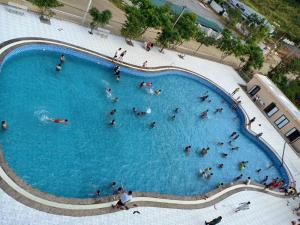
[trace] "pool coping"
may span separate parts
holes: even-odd
[[[88,216],[114,212],[117,211],[111,208],[111,204],[116,202],[119,196],[109,196],[96,201],[92,198],[86,199],[68,198],[58,197],[45,193],[33,188],[16,175],[6,162],[0,145],[0,187],[8,194],[17,200],[30,207],[50,213],[73,216]],[[150,206],[170,208],[192,209],[197,208],[204,208],[217,203],[235,193],[246,190],[264,192],[277,197],[287,197],[282,193],[270,190],[265,190],[263,185],[257,183],[253,183],[246,185],[241,182],[237,182],[218,189],[216,189],[202,196],[185,197],[154,193],[134,192],[134,198],[128,207],[141,206]],[[10,52],[19,47],[30,44],[46,44],[59,46],[71,49],[104,59],[132,69],[148,72],[168,71],[173,70],[187,72],[203,79],[214,85],[221,90],[231,98],[230,94],[217,84],[198,73],[179,67],[170,66],[152,67],[143,68],[135,65],[118,61],[99,53],[67,43],[49,39],[39,38],[18,38],[7,41],[0,44],[0,66],[4,59]],[[249,121],[249,116],[241,106],[240,108],[245,116],[245,122],[244,126],[249,133],[254,134],[251,130],[246,127],[246,122]],[[291,184],[293,179],[292,175],[286,165],[284,166]],[[270,148],[279,159],[278,155],[269,144],[262,140],[262,142]]]

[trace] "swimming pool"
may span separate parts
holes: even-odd
[[[142,72],[122,67],[121,79],[118,83],[112,74],[113,65],[102,59],[57,46],[33,44],[17,48],[6,57],[1,69],[0,80],[0,115],[9,123],[9,130],[0,132],[0,139],[6,161],[16,174],[33,187],[43,192],[62,197],[89,198],[98,189],[106,196],[112,194],[111,184],[114,180],[118,185],[137,192],[146,192],[186,196],[200,195],[215,189],[218,182],[229,183],[241,173],[238,165],[240,161],[249,161],[247,168],[242,171],[244,177],[251,176],[252,180],[261,181],[267,174],[270,178],[281,177],[288,183],[287,174],[274,154],[264,145],[243,129],[244,118],[241,111],[231,111],[231,98],[207,81],[184,72],[172,71],[150,73]],[[143,81],[153,81],[153,89],[162,89],[161,95],[152,95],[137,86]],[[232,151],[228,145],[229,135],[236,130],[240,135],[233,145],[241,148],[237,151]],[[211,166],[214,174],[209,180],[199,177],[199,171]],[[66,61],[59,73],[54,70],[61,53],[66,54]],[[68,118],[68,125],[50,123],[46,118]],[[151,107],[151,113],[143,117],[135,115],[132,110],[133,106],[144,112]],[[208,90],[210,102],[200,102],[198,97]],[[210,146],[210,152],[204,157],[199,156],[199,149]],[[208,119],[200,120],[199,113],[209,108]],[[170,118],[176,107],[180,107],[180,111],[173,122]],[[186,145],[192,145],[192,152],[187,155],[183,150]],[[112,96],[106,96],[105,88],[112,88]],[[108,124],[113,118],[118,122],[113,128]],[[220,106],[224,109],[222,113],[211,113]],[[150,130],[149,125],[152,121],[156,121],[156,127]],[[108,114],[114,108],[118,110],[114,117]],[[119,97],[119,102],[112,103],[113,97]],[[223,169],[216,168],[219,163],[225,164]],[[224,146],[215,145],[217,141],[224,142]],[[222,152],[229,154],[226,159],[221,156]],[[260,173],[254,172],[259,168],[263,169]]]

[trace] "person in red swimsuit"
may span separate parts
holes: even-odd
[[[49,120],[55,123],[66,124],[68,123],[68,120],[66,119],[51,119]]]

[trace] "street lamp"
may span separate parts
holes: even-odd
[[[82,24],[84,24],[86,19],[87,14],[91,5],[93,0],[89,0],[89,2],[87,8],[85,12],[82,20]]]
[[[183,6],[182,10],[180,14],[177,18],[175,22],[174,23],[172,28],[174,28],[177,23],[182,15],[183,15],[183,13],[186,8],[186,6]]]
[[[283,166],[284,160],[285,149],[287,149],[285,147],[287,143],[286,140],[283,147],[283,150],[281,160],[281,168]]]

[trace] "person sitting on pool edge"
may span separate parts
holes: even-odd
[[[112,205],[112,208],[119,208],[126,207],[127,209],[126,204],[132,200],[132,191],[128,191],[128,193],[125,192],[121,194],[119,201],[114,205]]]
[[[3,131],[4,130],[8,129],[8,125],[7,125],[6,121],[3,121],[1,122],[2,126]]]
[[[68,120],[66,119],[48,119],[51,121],[55,123],[63,124],[67,124],[68,122]]]

